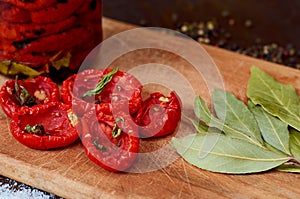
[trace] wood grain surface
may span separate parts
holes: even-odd
[[[79,141],[66,148],[48,151],[40,151],[27,148],[16,141],[9,132],[9,121],[1,111],[0,116],[0,147],[0,174],[66,198],[237,198],[300,198],[300,182],[299,175],[274,171],[248,175],[226,175],[202,170],[190,165],[176,155],[171,149],[167,149],[159,159],[148,159],[138,158],[133,168],[126,173],[112,173],[104,170],[93,163],[87,158]],[[199,76],[196,71],[186,59],[168,51],[155,49],[143,49],[123,55],[113,61],[112,65],[117,66],[124,70],[139,74],[138,66],[151,63],[158,67],[163,65],[172,67],[184,77],[193,88],[193,92],[203,97],[210,105],[210,87],[206,84],[208,79],[214,86],[214,78],[221,77],[224,88],[233,93],[242,100],[246,100],[246,88],[250,73],[249,68],[254,65],[261,68],[281,82],[290,84],[296,87],[298,94],[300,94],[300,71],[238,54],[210,46],[203,46],[213,60],[217,67],[218,75],[207,71],[208,76]],[[104,37],[108,38],[120,32],[134,28],[134,26],[109,19],[103,18],[103,25]],[[141,142],[141,155],[166,147],[172,136],[161,139],[145,140]],[[160,169],[146,172],[137,172],[140,167],[144,168],[151,163],[160,166],[160,159],[168,160],[175,157],[170,163]],[[187,114],[191,114],[192,107],[190,103],[193,98],[189,93],[185,94],[184,88],[180,96],[188,103],[185,107]],[[165,88],[150,84],[145,86],[145,95],[156,89]],[[183,85],[175,78],[172,84],[176,88],[180,89]],[[189,131],[187,124],[183,121],[181,131]],[[175,48],[183,44],[178,42],[183,40],[174,40]],[[0,76],[1,86],[7,78]],[[158,34],[162,40],[160,33],[150,32],[144,34]],[[191,50],[190,55],[196,53]],[[174,37],[167,35],[166,37]]]

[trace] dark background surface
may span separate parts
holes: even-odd
[[[184,23],[188,23],[213,20],[217,21],[225,30],[231,34],[230,41],[236,43],[242,46],[250,46],[259,41],[262,45],[271,43],[275,43],[282,46],[291,45],[298,49],[300,48],[300,28],[299,24],[300,20],[300,0],[294,0],[285,1],[281,0],[219,0],[221,1],[207,0],[116,0],[103,0],[103,15],[118,20],[144,26],[152,26],[176,29]],[[0,176],[0,198],[59,198],[58,196],[46,193],[10,179]],[[229,21],[234,22],[230,26]]]
[[[204,21],[216,19],[225,27],[228,27],[232,33],[235,41],[242,44],[249,45],[253,43],[258,37],[264,43],[271,43],[275,42],[281,45],[285,45],[289,43],[293,44],[296,48],[300,49],[300,41],[299,37],[300,33],[300,0],[294,0],[285,1],[281,0],[125,0],[103,0],[103,15],[109,17],[123,21],[145,26],[156,26],[175,29],[181,24],[185,22]],[[229,27],[226,19],[230,18],[235,20],[235,25]],[[245,29],[245,22],[251,19],[252,25],[250,29]]]

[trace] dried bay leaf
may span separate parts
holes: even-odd
[[[290,132],[290,150],[295,159],[299,160],[300,162],[300,132],[295,130],[296,129],[291,129]]]
[[[1,61],[0,64],[0,73],[5,74],[3,75],[14,76],[19,74],[23,74],[29,77],[35,77],[41,74],[42,73],[30,67],[16,62],[8,61]]]
[[[204,101],[201,97],[197,96],[195,99],[194,106],[194,110],[196,117],[198,117],[201,121],[205,122],[207,126],[219,129],[225,133],[225,135],[231,136],[231,137],[243,140],[248,141],[255,144],[259,146],[263,146],[260,134],[256,136],[255,133],[248,133],[248,134],[244,132],[239,129],[237,129],[233,126],[231,124],[229,125],[225,123],[221,120],[213,116],[210,112]],[[229,101],[231,102],[226,102],[229,103],[234,103],[237,101]],[[226,111],[230,111],[228,108]],[[251,111],[250,114],[252,114]]]
[[[289,155],[290,155],[289,144],[289,136],[288,125],[277,118],[273,116],[267,112],[261,107],[260,106],[256,106],[251,102],[248,103],[250,109],[253,113],[255,117],[259,127],[264,140],[273,147],[280,151]]]
[[[199,96],[196,96],[194,103],[194,112],[197,118],[198,118],[207,124],[211,121],[213,116],[211,115],[210,111],[206,105],[204,100]]]
[[[57,70],[59,70],[64,67],[69,67],[70,65],[71,60],[72,56],[70,52],[69,52],[65,55],[63,57],[59,57],[62,55],[62,52],[58,52],[58,53],[51,58],[50,57],[51,66],[55,68]]]
[[[292,164],[283,164],[276,168],[276,170],[284,172],[296,173],[300,173],[300,167],[296,166]]]
[[[251,74],[249,82],[248,81],[247,95],[255,105],[261,105],[266,111],[275,116],[281,119],[281,120],[299,131],[300,131],[300,105],[299,98],[297,95],[294,87],[290,85],[285,85],[277,81],[272,77],[266,73],[255,67],[251,67]]]
[[[247,95],[251,100],[247,106],[233,95],[227,92],[218,89],[214,91],[213,104],[216,116],[213,115],[201,97],[196,97],[194,104],[194,111],[200,122],[192,120],[193,125],[199,133],[190,135],[183,138],[172,138],[172,145],[181,156],[188,162],[200,168],[214,172],[237,174],[255,173],[269,170],[274,168],[280,171],[289,172],[300,173],[300,106],[299,99],[293,87],[281,84],[257,68],[251,68],[252,71],[248,86]]]
[[[263,148],[251,143],[220,134],[209,133],[205,135],[197,134],[187,136],[183,138],[172,138],[172,145],[181,156],[188,162],[202,169],[216,172],[237,174],[256,173],[272,169],[288,161],[290,157],[282,153],[276,153],[265,148]],[[211,146],[211,142],[215,142],[214,146],[207,151],[206,142],[208,142]],[[207,154],[204,156],[201,154]]]
[[[261,143],[263,143],[259,127],[253,114],[243,102],[239,100],[232,94],[228,92],[218,89],[217,88],[214,92],[213,99],[214,108],[218,118],[225,122],[225,124],[226,124],[237,130],[242,132],[247,135],[254,138],[260,142]]]
[[[300,161],[299,163],[300,157],[300,132],[294,129],[290,129],[290,150],[292,154],[293,157],[291,157],[290,161],[281,165],[279,167],[275,168],[280,171],[287,172],[300,173]]]
[[[200,122],[198,122],[195,120],[191,120],[192,123],[198,134],[199,133],[206,134],[208,132],[217,133],[221,133],[223,132],[218,129],[213,127],[211,127],[207,126],[207,125]]]

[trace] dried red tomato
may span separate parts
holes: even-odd
[[[45,70],[47,68],[47,64],[51,63],[50,62],[49,59],[51,58],[44,55],[45,56],[37,55],[28,54],[26,55],[20,55],[1,53],[0,51],[0,61],[9,60],[14,60],[15,62],[16,63],[31,66],[33,70],[34,69],[41,69],[41,66],[44,66]],[[11,71],[7,71],[8,75],[10,72]],[[12,61],[11,63],[13,63]]]
[[[35,38],[41,37],[45,37],[45,36],[58,33],[70,28],[70,27],[74,26],[76,20],[76,16],[71,16],[73,17],[70,17],[65,20],[56,22],[57,23],[39,24],[30,23],[24,24],[19,24],[13,23],[13,24],[10,22],[0,21],[0,30],[1,28],[0,37],[1,39],[5,39],[11,41],[17,41]]]
[[[50,78],[42,76],[38,76],[38,77],[24,81],[18,80],[8,80],[2,87],[0,91],[0,103],[5,114],[9,117],[13,117],[13,115],[17,114],[22,106],[32,106],[60,100],[60,97],[58,85],[51,80]]]
[[[85,0],[73,0],[71,1],[66,1],[61,3],[57,3],[45,9],[42,9],[31,12],[31,19],[33,23],[42,24],[57,22],[63,20],[64,20],[70,16],[77,10],[85,3]]]
[[[108,114],[102,111],[98,112],[91,111],[83,116],[79,130],[82,135],[81,140],[88,158],[106,170],[116,172],[120,171],[124,171],[130,167],[134,162],[138,152],[139,148],[139,144],[138,129],[128,114],[120,112],[116,115],[112,116],[111,112]]]
[[[101,13],[102,8],[102,4],[100,3],[96,0],[86,0],[85,2],[77,12],[81,16],[79,20],[83,22],[87,21],[90,22],[94,23],[98,23],[98,20],[101,20],[101,15],[98,14]]]
[[[99,70],[90,69],[74,75],[70,77],[63,82],[61,91],[62,93],[62,100],[68,104],[72,104],[73,108],[77,115],[81,116],[85,113],[95,109],[95,107],[99,109],[102,107],[106,108],[110,107],[117,112],[122,110],[124,112],[128,112],[128,114],[133,114],[140,108],[142,100],[141,94],[142,90],[142,86],[138,80],[134,77],[126,72],[118,71],[118,69],[112,70],[111,69]]]
[[[67,78],[71,74],[77,72],[80,65],[89,52],[102,40],[101,12],[102,4],[101,0],[32,0],[0,0],[0,59],[0,72],[5,75],[10,76],[20,74],[30,77],[34,77],[45,74],[56,77],[57,81],[61,81]]]
[[[46,0],[48,1],[42,0],[34,0],[36,1],[28,0],[0,0],[7,3],[10,3],[16,6],[26,10],[38,10],[47,8],[47,7],[52,5],[52,4],[56,3],[56,0]]]
[[[91,35],[94,35],[94,31],[95,31],[92,26],[86,26],[88,25],[84,26],[74,27],[72,28],[67,30],[62,32],[63,33],[58,33],[39,38],[34,40],[14,42],[15,51],[17,51],[18,49],[19,54],[23,55],[31,53],[37,53],[54,52],[52,51],[58,52],[61,50],[73,48],[73,47],[81,45],[84,46],[84,43],[88,40]],[[74,38],[79,38],[81,39],[74,40]],[[14,50],[12,49],[7,49],[11,51],[10,52]],[[44,47],[47,46],[47,48]]]
[[[0,16],[3,21],[5,21],[13,23],[29,23],[31,22],[30,13],[26,10],[22,9],[18,7],[12,6],[11,4],[7,3],[5,3],[1,2],[0,5],[3,5],[4,3],[5,9],[4,7],[0,7],[1,12]]]
[[[79,138],[76,126],[77,122],[77,117],[72,111],[70,106],[62,103],[63,102],[50,102],[50,103],[39,105],[32,107],[22,107],[18,113],[14,115],[10,123],[10,129],[13,136],[21,143],[31,148],[43,150],[56,148],[63,147],[69,145]]]
[[[166,97],[162,94],[158,92],[152,93],[149,98],[144,101],[141,108],[138,112],[135,118],[136,122],[140,127],[140,135],[142,138],[155,137],[165,136],[170,134],[174,132],[176,128],[181,117],[181,103],[179,98],[174,91],[171,92],[169,97]]]

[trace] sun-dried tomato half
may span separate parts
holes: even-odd
[[[20,80],[8,80],[2,87],[0,91],[0,103],[5,114],[9,117],[13,117],[13,115],[18,114],[21,107],[26,106],[31,107],[36,105],[43,104],[55,101],[59,101],[60,99],[59,89],[57,84],[53,82],[50,78],[42,76],[38,76],[38,77],[24,81]]]
[[[22,107],[18,113],[11,120],[10,125],[10,129],[13,136],[21,143],[31,148],[43,150],[52,149],[67,146],[71,144],[77,140],[79,136],[77,130],[76,125],[78,121],[76,116],[73,112],[70,106],[62,103],[63,102],[52,102],[50,103],[37,105],[33,107]]]

